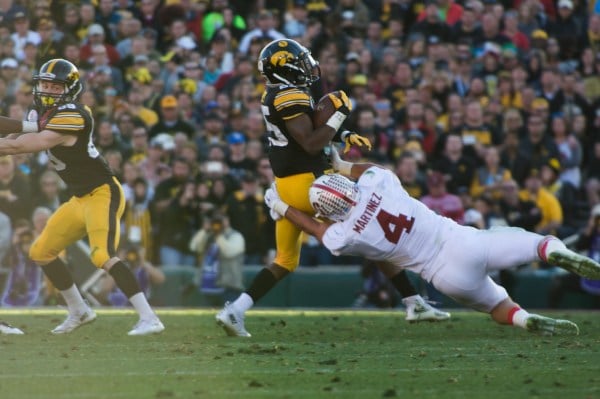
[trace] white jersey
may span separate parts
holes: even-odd
[[[359,203],[352,209],[348,220],[330,225],[323,237],[323,244],[335,255],[359,255],[371,260],[385,261],[399,265],[421,275],[425,279],[430,280],[441,264],[437,260],[440,250],[447,239],[452,235],[452,231],[461,227],[451,219],[440,216],[419,201],[411,197],[402,186],[397,176],[389,170],[374,166],[364,172],[357,182],[360,194]]]

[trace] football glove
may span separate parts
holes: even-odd
[[[338,96],[333,93],[329,93],[328,96],[337,111],[327,120],[326,124],[332,128],[337,131],[348,116],[352,109],[352,104],[350,100],[344,91],[340,90]]]
[[[281,219],[287,210],[289,206],[281,200],[277,191],[276,184],[274,181],[271,186],[265,193],[264,199],[265,203],[270,209],[270,215],[273,220],[276,221]]]
[[[372,150],[372,145],[369,139],[358,134],[347,130],[342,132],[340,136],[345,145],[343,152],[347,153],[354,144],[360,147],[366,146],[370,152],[371,148]]]

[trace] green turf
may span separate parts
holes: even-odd
[[[133,313],[99,310],[97,321],[66,336],[53,336],[47,332],[62,320],[64,312],[33,311],[17,312],[2,310],[0,318],[26,330],[25,336],[0,336],[0,399],[57,398],[122,398],[126,399],[171,398],[359,398],[363,399],[392,397],[405,398],[600,398],[600,316],[595,312],[542,313],[579,322],[581,336],[571,338],[534,336],[518,328],[497,326],[485,315],[473,312],[454,312],[451,322],[410,324],[403,320],[403,312],[299,311],[251,311],[245,323],[253,336],[249,339],[228,338],[214,323],[214,311],[160,312],[167,329],[161,336],[130,337],[125,334],[137,320]]]

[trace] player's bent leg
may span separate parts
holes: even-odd
[[[494,320],[500,324],[504,324],[515,325],[525,329],[530,332],[543,335],[579,335],[579,329],[576,324],[568,320],[554,319],[536,314],[530,314],[509,298],[508,297],[491,310],[490,314]]]
[[[600,279],[600,264],[592,259],[570,250],[558,238],[551,236],[547,236],[538,244],[538,252],[540,259],[574,273],[587,278],[596,280]]]
[[[164,331],[165,327],[150,306],[135,277],[129,268],[121,261],[117,258],[112,258],[103,265],[103,266],[114,279],[117,286],[122,290],[138,313],[140,318],[136,325],[127,334],[133,336],[155,334]]]
[[[63,261],[59,257],[41,266],[44,273],[52,283],[61,293],[68,307],[69,313],[65,320],[51,331],[54,334],[65,334],[73,331],[83,325],[93,322],[96,318],[96,314],[83,299],[76,285],[75,285],[71,275]],[[35,250],[30,252],[35,259],[39,259]]]

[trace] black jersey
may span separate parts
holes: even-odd
[[[90,109],[86,106],[71,103],[62,105],[50,111],[49,115],[43,115],[47,121],[45,128],[61,134],[76,135],[77,139],[73,146],[55,146],[47,151],[50,161],[60,176],[65,182],[73,195],[80,196],[87,194],[97,187],[107,183],[113,183],[113,174],[105,161],[93,144],[92,136],[94,128],[93,118]]]
[[[315,155],[308,154],[294,139],[286,129],[285,121],[304,113],[312,117],[314,101],[308,89],[284,84],[281,85],[268,85],[261,99],[261,106],[268,133],[269,145],[269,158],[275,176],[280,178],[297,174],[311,172],[318,176],[322,175],[323,171],[330,168],[326,155],[323,151]]]

